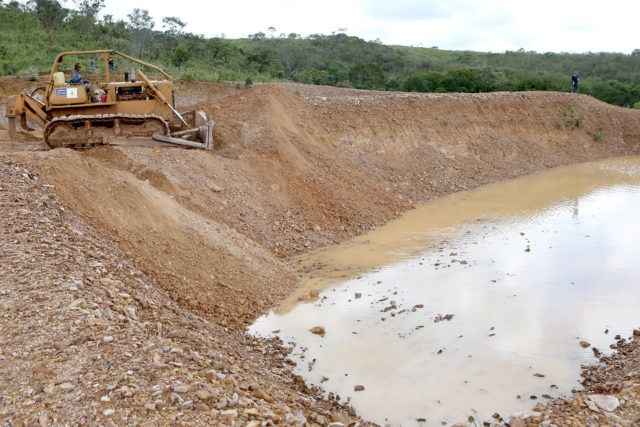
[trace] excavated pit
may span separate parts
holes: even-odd
[[[233,331],[242,331],[262,314],[277,306],[299,288],[300,278],[316,267],[299,263],[298,256],[362,235],[422,203],[445,195],[555,167],[618,156],[640,154],[640,113],[611,106],[585,96],[557,93],[421,94],[373,92],[289,84],[258,85],[249,89],[202,83],[182,83],[178,89],[180,109],[205,109],[216,122],[216,149],[212,152],[125,141],[115,146],[79,151],[64,149],[43,152],[38,141],[9,142],[0,130],[0,154],[37,173],[65,207],[114,244],[162,292],[184,310]],[[0,89],[0,96],[16,93],[19,85],[13,80]]]

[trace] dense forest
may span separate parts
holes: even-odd
[[[385,45],[377,41],[368,41],[342,33],[328,35],[316,34],[304,37],[297,34],[281,34],[273,27],[241,39],[209,38],[185,32],[185,23],[178,17],[162,17],[160,29],[156,27],[155,19],[145,10],[133,9],[125,20],[116,20],[111,16],[102,14],[105,0],[75,0],[72,7],[66,7],[56,0],[31,0],[25,3],[0,1],[0,74],[26,76],[46,72],[56,53],[63,50],[116,49],[161,65],[180,78],[190,80],[229,81],[260,81],[287,80],[308,83],[368,89],[432,92],[467,92],[545,90],[569,91],[571,74],[577,70],[582,78],[580,91],[617,105],[640,107],[640,48],[629,55],[618,53],[590,53],[580,54],[527,52],[523,50],[500,53],[487,53]]]

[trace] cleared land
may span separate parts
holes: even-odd
[[[181,84],[181,107],[206,109],[217,122],[218,150],[207,152],[154,145],[146,141],[123,141],[121,145],[78,151],[63,149],[42,152],[39,141],[8,142],[6,132],[0,129],[0,303],[2,307],[0,330],[0,417],[18,423],[102,422],[107,418],[118,424],[129,422],[237,423],[271,421],[284,424],[358,421],[334,400],[324,400],[290,372],[284,347],[247,338],[243,327],[295,290],[299,274],[295,255],[348,239],[389,220],[419,203],[446,194],[556,166],[609,157],[640,153],[640,112],[607,105],[588,97],[561,93],[421,94],[371,92],[299,85],[261,85],[248,89],[201,83]],[[627,399],[616,411],[620,421],[591,410],[579,395],[573,402],[555,402],[545,409],[551,420],[575,415],[576,422],[635,423],[639,379],[636,344],[624,344],[607,366],[587,370],[587,390],[598,391],[617,378],[610,390]],[[29,84],[8,79],[0,81],[0,101]]]

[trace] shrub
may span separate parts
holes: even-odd
[[[605,135],[604,133],[601,129],[599,130],[593,134],[593,138],[595,142],[603,142],[605,139]]]
[[[583,123],[583,116],[576,109],[574,105],[568,105],[562,114],[563,116],[563,124],[564,128],[569,129],[574,129],[581,128]]]
[[[188,49],[182,46],[178,46],[175,50],[173,54],[172,62],[176,67],[180,67],[184,64],[190,59],[191,55]]]

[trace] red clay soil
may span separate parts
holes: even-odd
[[[640,153],[640,112],[611,106],[586,96],[561,93],[415,94],[363,91],[289,84],[260,85],[247,89],[222,84],[182,83],[179,87],[181,109],[205,108],[216,121],[216,149],[210,152],[128,141],[121,145],[87,150],[20,151],[0,137],[0,145],[9,157],[38,174],[65,207],[107,239],[114,242],[126,258],[149,279],[157,289],[188,312],[237,332],[289,294],[297,285],[297,273],[291,261],[296,255],[350,238],[386,222],[418,203],[449,193],[561,165],[610,157]],[[0,95],[7,94],[16,87],[2,88],[4,80],[0,80]],[[39,148],[36,143],[24,143],[25,150]]]

